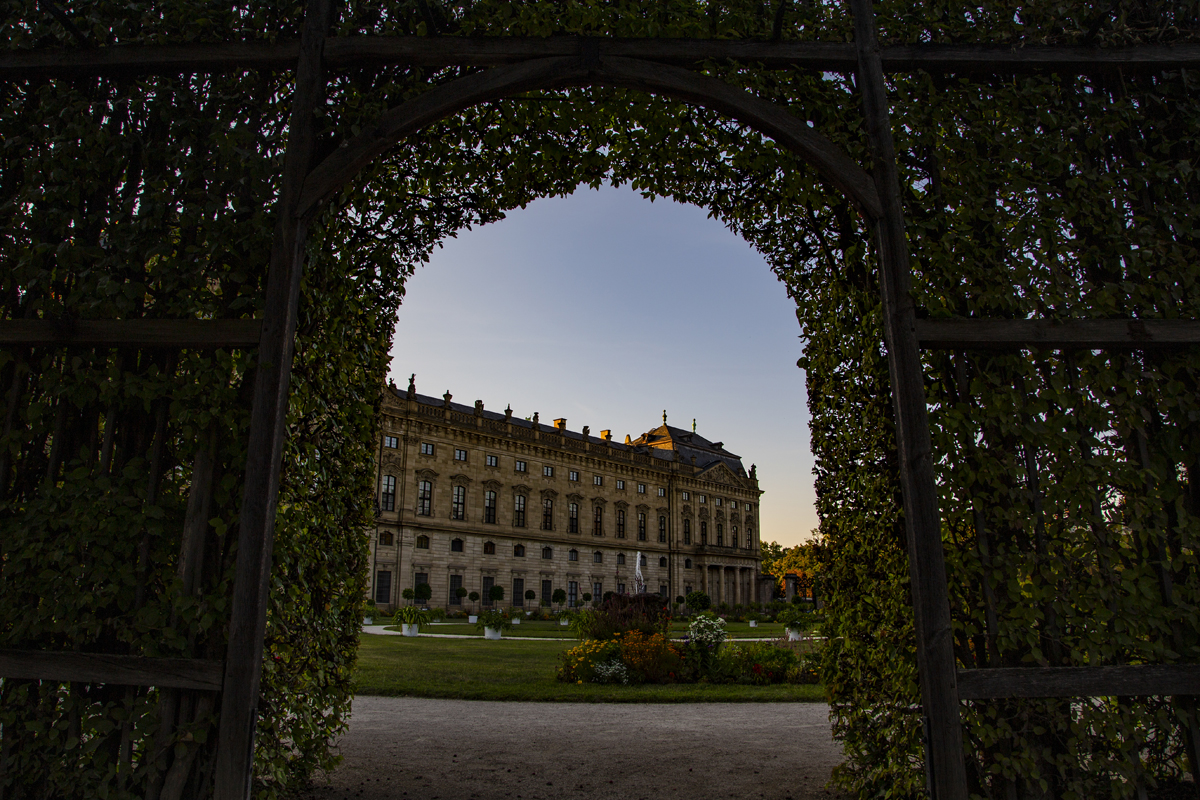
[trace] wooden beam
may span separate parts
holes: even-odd
[[[0,346],[140,347],[145,348],[183,348],[196,349],[226,347],[235,348],[257,347],[261,333],[261,320],[169,320],[147,319],[113,320],[33,320],[0,320]]]
[[[834,144],[784,108],[717,79],[671,66],[617,57],[589,57],[546,58],[474,73],[438,86],[384,113],[382,117],[325,159],[307,177],[297,214],[311,215],[323,199],[333,194],[360,170],[403,137],[472,105],[523,91],[578,85],[608,85],[664,94],[715,109],[767,135],[811,164],[824,179],[844,193],[868,219],[877,219],[882,213],[876,187],[870,175]]]
[[[160,658],[68,652],[31,651],[0,649],[0,677],[9,679],[65,681],[122,685],[219,691],[222,686],[223,665],[220,661],[177,658]]]
[[[1171,319],[1083,320],[1017,320],[976,318],[972,319],[916,320],[916,334],[922,348],[932,349],[1146,349],[1200,344],[1200,321]]]
[[[1069,667],[1059,668],[1006,668],[957,670],[960,699],[967,700],[1050,697],[1121,696],[1179,696],[1200,694],[1200,665],[1138,665],[1132,666]]]
[[[873,175],[884,212],[872,227],[873,244],[878,258],[883,330],[886,346],[895,421],[899,479],[901,485],[916,638],[918,679],[923,718],[923,745],[928,793],[932,800],[967,800],[969,792],[965,764],[952,625],[942,539],[942,528],[934,470],[923,366],[915,333],[915,308],[911,287],[911,270],[887,90],[877,42],[872,0],[851,0],[858,65],[856,86],[861,97],[865,127],[874,165]]]
[[[386,65],[446,66],[498,66],[532,59],[581,55],[588,40],[601,56],[624,57],[690,67],[708,60],[731,60],[773,67],[801,67],[842,73],[856,69],[855,46],[839,42],[780,42],[721,39],[638,39],[562,36],[551,37],[351,36],[331,38],[324,48],[328,69],[343,70]],[[254,69],[285,70],[293,68],[300,50],[300,42],[229,41],[216,43],[165,45],[116,45],[86,49],[46,49],[12,50],[0,53],[0,78],[13,79],[119,74],[173,74],[222,72]],[[1030,45],[1023,46],[918,44],[880,48],[881,69],[894,73],[917,71],[1005,75],[1036,70],[1083,74],[1121,69],[1125,71],[1157,71],[1200,66],[1200,44],[1185,43],[1115,48]]]

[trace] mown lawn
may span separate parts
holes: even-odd
[[[571,639],[575,637],[569,627],[565,627],[554,621],[530,621],[526,620],[505,633],[506,636],[560,639]],[[726,625],[727,636],[732,639],[778,638],[785,635],[784,625],[777,623],[760,623],[758,627],[752,628],[745,622],[739,623],[731,622]],[[455,620],[421,627],[422,633],[466,635],[482,637],[482,633],[476,630],[475,625],[462,621]],[[680,638],[687,633],[687,623],[677,622],[672,625],[672,638]],[[386,620],[381,620],[379,624],[388,624]]]
[[[362,634],[355,680],[357,694],[513,701],[602,702],[811,702],[824,700],[823,687],[811,685],[744,686],[703,684],[624,686],[558,683],[555,678],[560,653],[571,647],[575,642],[416,638]]]

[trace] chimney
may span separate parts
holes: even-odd
[[[566,431],[566,426],[567,420],[564,418],[556,418],[553,422],[555,428],[561,431]]]
[[[600,431],[601,438],[607,441],[611,441],[612,437],[611,434],[611,430],[606,430]]]

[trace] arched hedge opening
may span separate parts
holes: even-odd
[[[913,620],[889,377],[871,232],[852,204],[778,143],[704,107],[619,87],[525,92],[472,105],[407,136],[329,200],[309,228],[284,450],[255,751],[256,792],[274,796],[334,762],[328,741],[345,725],[363,596],[379,387],[406,278],[442,239],[539,198],[609,181],[704,207],[760,250],[793,296],[804,335],[828,608],[825,683],[848,759],[835,781],[862,796],[915,797],[924,785]],[[1198,662],[1196,543],[1196,350],[1004,351],[962,347],[923,354],[958,662],[962,668]],[[250,347],[170,349],[33,345],[0,350],[5,415],[0,454],[0,648],[218,660],[225,655],[256,358]],[[889,75],[891,114],[920,317],[1196,319],[1196,98],[1187,69],[1073,75],[1042,72],[1001,76],[915,71]],[[293,90],[291,73],[252,69],[196,75],[5,79],[1,119],[3,320],[254,319],[262,314]],[[206,796],[211,791],[219,713],[212,691],[5,678],[0,685],[1,779],[16,797],[38,785],[62,795]],[[970,789],[983,797],[1133,795],[1196,773],[1195,709],[1187,697],[971,700],[961,706]],[[836,4],[411,3],[340,7],[332,35],[550,36],[554,34],[849,42],[853,19]],[[955,10],[890,2],[877,7],[883,43],[1117,44],[1194,42],[1191,6],[1086,4],[1071,14],[1044,2]],[[13,2],[3,24],[11,49],[298,37],[304,9],[188,3],[73,4],[69,14],[45,14],[41,4]],[[710,61],[698,71],[785,108],[866,168],[872,165],[853,74],[804,68]],[[398,103],[479,69],[410,65],[332,70],[317,118],[314,162],[332,153]]]

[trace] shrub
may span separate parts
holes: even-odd
[[[476,629],[481,631],[487,628],[499,630],[508,630],[512,628],[511,618],[509,613],[501,609],[489,609],[484,611],[478,616],[478,620],[475,624]]]
[[[573,621],[572,628],[582,639],[610,639],[620,633],[636,630],[646,634],[660,633],[669,635],[670,615],[661,598],[653,595],[614,595],[594,609],[579,612]]]
[[[660,683],[674,680],[681,671],[683,661],[681,649],[671,644],[668,636],[658,632],[648,634],[634,630],[616,637],[620,645],[620,660],[628,669],[632,681],[639,682]]]
[[[557,677],[560,681],[574,683],[596,682],[596,669],[598,665],[620,660],[620,644],[614,640],[589,640],[561,654],[561,662]]]
[[[488,596],[491,601],[496,602],[503,601],[504,597],[504,588],[499,585],[493,585],[489,590]]]
[[[415,599],[420,602],[423,603],[427,602],[432,596],[432,587],[427,583],[423,583],[416,586],[414,592]]]
[[[699,647],[715,651],[726,640],[725,621],[710,613],[697,615],[689,624],[687,641]]]
[[[415,591],[411,588],[405,588],[401,593],[402,598],[409,601],[413,600],[415,596]]]
[[[447,614],[446,610],[441,608],[434,608],[429,613],[431,621],[435,622],[439,622],[446,618]]]
[[[692,611],[703,611],[708,610],[711,606],[711,600],[707,594],[697,590],[688,593],[685,598],[685,603]]]
[[[561,606],[567,599],[567,593],[561,588],[553,590],[552,597],[553,603]]]
[[[532,601],[536,600],[536,594],[534,590],[530,589],[525,591],[524,595],[524,599],[528,601]]]
[[[397,610],[394,616],[394,623],[399,624],[414,624],[418,625],[427,624],[432,620],[429,612],[423,610],[416,606],[406,606]]]

